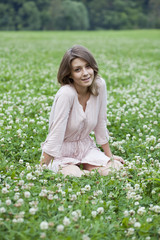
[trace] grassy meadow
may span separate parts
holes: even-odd
[[[50,239],[59,240],[122,240],[126,239],[139,240],[160,240],[160,127],[159,123],[160,113],[160,30],[134,30],[134,31],[60,32],[0,32],[0,240],[7,240]],[[113,172],[104,178],[96,172],[92,172],[89,176],[84,176],[80,178],[70,177],[65,178],[60,174],[56,174],[38,165],[41,153],[40,145],[45,139],[48,132],[48,123],[49,115],[55,94],[59,87],[56,77],[59,64],[65,51],[75,44],[85,45],[92,52],[98,62],[100,75],[106,80],[108,95],[107,117],[110,136],[110,144],[113,154],[122,155],[126,162],[124,168],[119,172]]]

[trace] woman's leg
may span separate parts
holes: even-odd
[[[81,176],[86,174],[85,170],[84,173],[78,166],[71,164],[72,165],[68,165],[64,167],[60,170],[61,173],[65,175],[64,176],[70,175],[69,176],[81,177]]]
[[[108,175],[111,171],[113,169],[120,170],[123,166],[119,161],[115,160],[111,161],[109,161],[106,166],[102,167],[98,167],[93,165],[87,164],[83,164],[84,169],[90,171],[95,170],[93,169],[97,169],[97,171],[98,171],[100,175],[104,176]]]

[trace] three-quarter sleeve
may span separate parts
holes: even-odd
[[[100,105],[98,119],[97,124],[94,130],[97,144],[101,145],[106,144],[109,140],[109,133],[107,127],[107,116],[106,112],[107,106],[107,95],[106,84],[104,80],[103,79],[99,79],[101,80],[99,87],[99,89]]]
[[[49,122],[49,133],[47,137],[45,142],[41,144],[42,150],[42,151],[54,157],[59,157],[60,152],[64,139],[69,113],[73,103],[73,97],[74,99],[73,92],[70,88],[66,86],[67,87],[62,87],[57,93],[55,97],[53,105],[51,110]]]

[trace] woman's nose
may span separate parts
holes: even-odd
[[[86,68],[83,68],[83,75],[88,75],[88,72]]]

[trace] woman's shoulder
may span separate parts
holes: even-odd
[[[99,89],[103,89],[106,88],[106,83],[104,79],[102,77],[98,76],[96,79],[96,83]]]
[[[75,91],[73,87],[71,85],[67,84],[62,86],[61,86],[57,93],[56,92],[56,97],[61,97],[61,96],[65,98],[72,99],[75,97]]]

